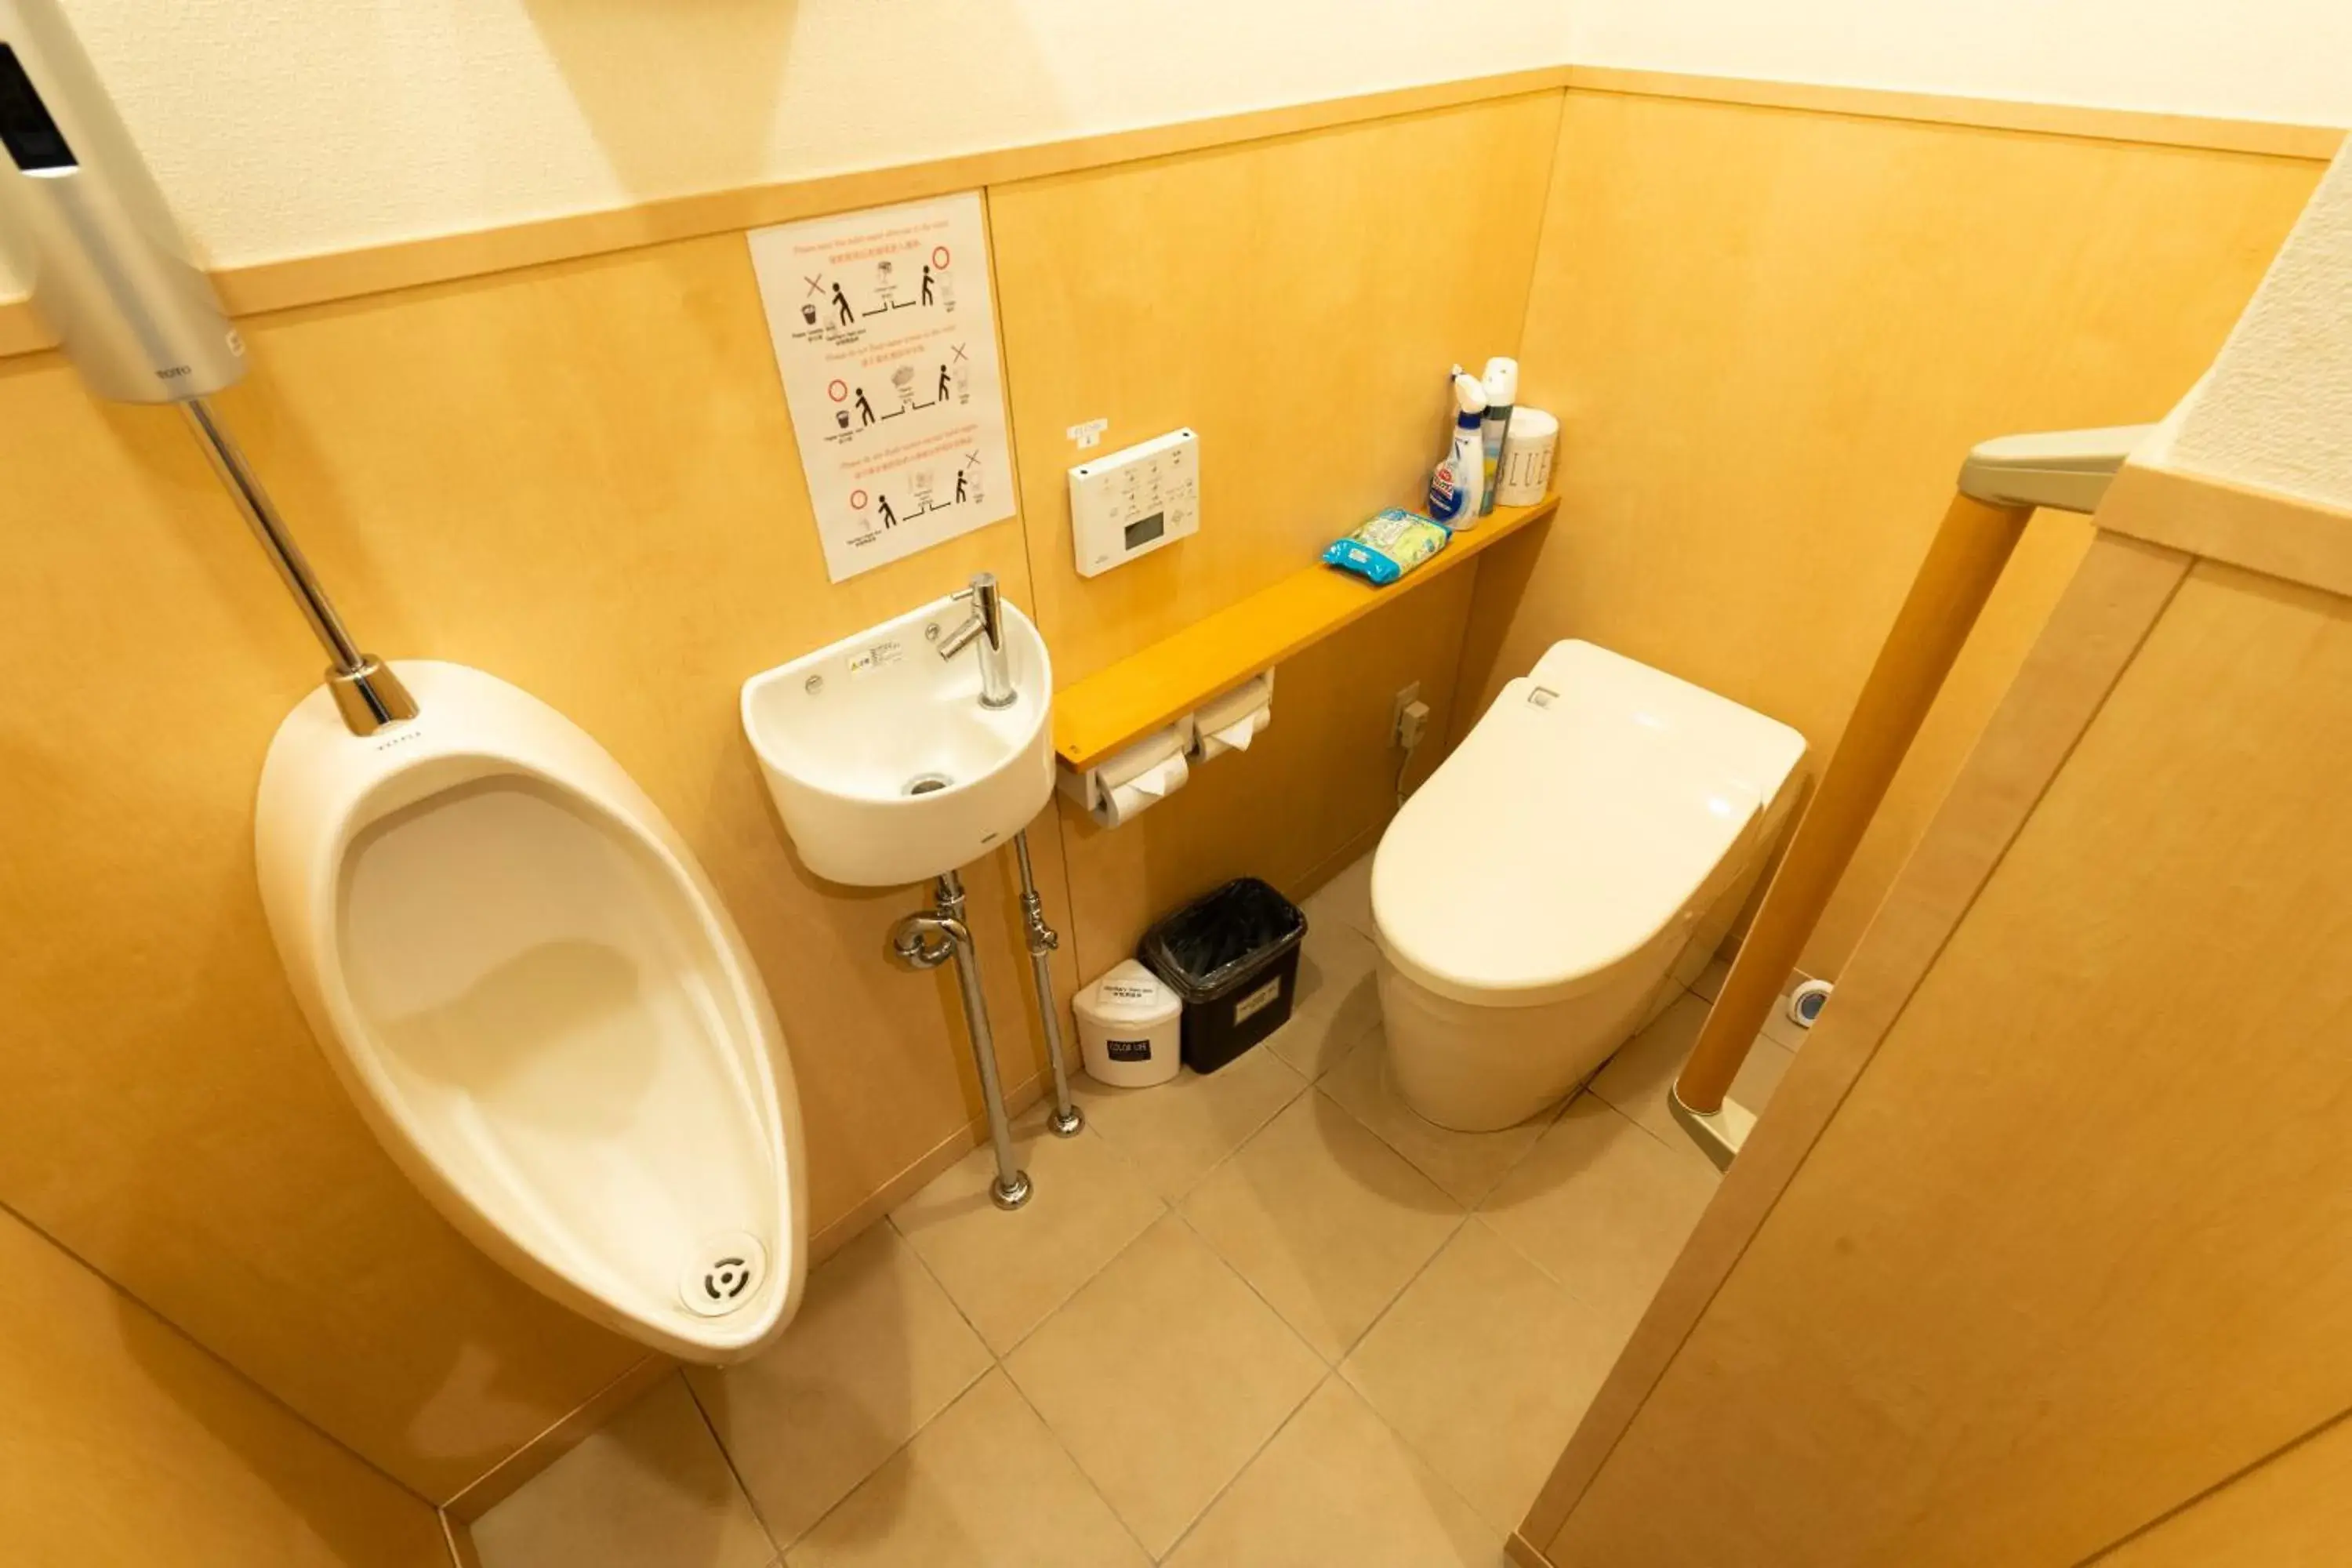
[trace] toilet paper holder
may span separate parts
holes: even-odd
[[[1196,761],[1207,762],[1232,751],[1247,749],[1256,735],[1270,725],[1274,670],[1268,669],[1203,706],[1188,719],[1192,730],[1192,752]]]
[[[1175,721],[1127,745],[1091,769],[1080,771],[1058,764],[1056,784],[1060,793],[1088,812],[1097,826],[1116,828],[1185,785],[1192,767],[1248,746],[1270,725],[1274,670],[1268,669]]]
[[[1088,812],[1098,826],[1115,828],[1183,786],[1189,778],[1190,716],[1128,744],[1093,768],[1081,773],[1057,763],[1056,788]]]

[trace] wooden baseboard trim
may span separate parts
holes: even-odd
[[[971,1121],[911,1163],[866,1199],[823,1227],[811,1239],[809,1250],[811,1265],[822,1262],[895,1209],[987,1139],[985,1117]],[[1008,1114],[1016,1117],[1045,1097],[1044,1075],[1034,1075],[1004,1091]]]
[[[1379,823],[1350,837],[1342,847],[1318,864],[1301,882],[1307,891],[1300,897],[1309,897],[1366,854],[1375,849],[1393,816],[1391,813]]]
[[[455,1519],[445,1508],[438,1515],[453,1568],[484,1568],[473,1540],[469,1523]]]
[[[1549,1559],[1515,1531],[1505,1542],[1505,1554],[1514,1563],[1522,1568],[1553,1568]]]
[[[470,1554],[469,1525],[555,1462],[642,1395],[679,1364],[668,1356],[651,1352],[446,1502],[440,1510],[459,1568],[478,1568]],[[809,1241],[810,1266],[821,1263],[986,1140],[985,1117],[969,1121],[898,1173],[871,1195],[822,1228]],[[1044,1098],[1044,1075],[1034,1075],[1006,1090],[1007,1111],[1015,1117]]]
[[[1573,65],[1568,70],[1569,90],[1676,99],[1775,109],[2326,162],[2333,158],[2346,137],[2342,128],[1831,85]]]
[[[678,1365],[673,1359],[650,1352],[590,1397],[512,1453],[444,1504],[443,1516],[461,1527],[470,1525],[580,1444],[585,1438],[644,1394]]]

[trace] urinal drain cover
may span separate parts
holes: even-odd
[[[684,1267],[678,1285],[684,1306],[698,1316],[715,1318],[730,1315],[751,1302],[756,1296],[767,1265],[763,1245],[749,1232],[719,1233],[701,1239]]]

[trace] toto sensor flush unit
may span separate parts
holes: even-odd
[[[114,402],[180,405],[194,433],[330,656],[327,686],[346,725],[361,735],[415,715],[416,707],[396,675],[356,644],[242,454],[206,398],[242,379],[245,345],[182,239],[168,205],[93,68],[54,0],[0,0],[0,144],[14,170],[0,169],[0,253],[31,285],[33,304],[93,394]]]
[[[8,233],[19,237],[9,258],[31,276],[39,309],[94,393],[111,400],[158,405],[208,395],[236,383],[245,372],[243,342],[219,308],[207,278],[183,248],[169,210],[75,38],[43,7],[0,5],[0,144],[26,179],[0,182]]]

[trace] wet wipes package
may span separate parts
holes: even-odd
[[[1326,563],[1367,578],[1376,585],[1393,583],[1437,552],[1452,538],[1449,529],[1428,518],[1402,509],[1391,507],[1328,546],[1322,556]]]

